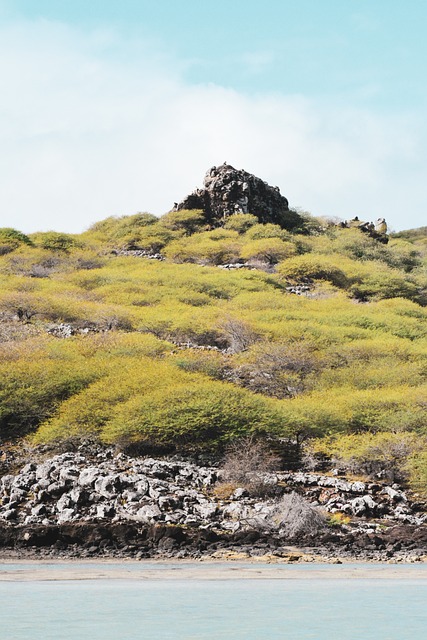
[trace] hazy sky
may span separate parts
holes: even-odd
[[[207,168],[225,161],[278,186],[291,205],[322,215],[371,220],[383,215],[395,230],[427,225],[427,176],[427,4],[426,0],[243,0],[0,0],[0,226],[12,226],[26,232],[53,229],[77,233],[103,217],[147,211],[160,215],[201,183]]]

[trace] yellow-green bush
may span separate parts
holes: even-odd
[[[191,235],[197,231],[201,231],[203,227],[206,227],[206,222],[204,214],[201,210],[181,210],[170,212],[162,216],[159,221],[159,224],[167,229],[174,231],[182,231],[187,235]]]
[[[223,228],[236,231],[240,233],[244,233],[251,227],[258,223],[258,219],[255,215],[249,214],[237,213],[227,217],[224,223]]]
[[[241,258],[245,260],[249,260],[253,259],[268,262],[266,263],[274,264],[280,261],[295,255],[297,251],[295,245],[290,242],[286,242],[278,238],[271,238],[257,239],[245,244],[240,251]]]
[[[49,251],[65,251],[65,252],[78,245],[78,243],[73,235],[69,234],[52,231],[42,232],[31,234],[31,241],[37,246]]]
[[[9,253],[13,251],[23,244],[32,245],[30,238],[21,232],[13,228],[10,228],[0,228],[0,256]]]
[[[400,432],[382,432],[374,434],[370,433],[343,435],[328,437],[312,441],[307,447],[309,455],[315,454],[330,458],[334,464],[355,474],[366,474],[370,475],[379,474],[393,481],[406,479],[415,472],[415,460],[420,461],[420,457],[427,446],[427,439],[412,432],[402,431]]]
[[[182,447],[195,448],[216,446],[231,439],[253,434],[287,435],[283,425],[283,411],[280,404],[223,383],[208,380],[195,382],[190,385],[186,382],[168,389],[158,389],[145,396],[136,396],[117,408],[112,418],[103,430],[102,438],[108,442],[119,442],[123,443],[140,442],[152,445],[176,445]]]
[[[183,238],[172,242],[165,248],[164,253],[168,258],[176,262],[195,262],[205,264],[212,264],[217,265],[226,263],[238,259],[240,251],[239,235],[237,231],[221,229],[215,230],[194,235],[189,238]]]
[[[427,453],[426,446],[424,443],[424,449],[418,451],[411,456],[406,467],[409,473],[409,479],[412,488],[422,494],[425,499],[427,496]]]
[[[38,441],[91,434],[106,440],[157,442],[165,446],[190,446],[190,441],[214,446],[238,433],[256,431],[304,437],[330,434],[374,434],[410,432],[424,438],[427,368],[427,312],[423,302],[427,284],[427,253],[422,236],[392,239],[387,247],[353,229],[319,226],[302,236],[289,233],[276,225],[261,225],[248,214],[234,214],[218,229],[200,231],[198,212],[177,212],[158,219],[148,213],[106,219],[78,237],[64,250],[21,243],[13,251],[0,255],[0,411],[2,434],[10,436],[34,430],[41,421]],[[276,270],[220,270],[214,265],[243,259],[280,261]],[[114,248],[139,247],[166,253],[166,262],[111,253]],[[70,322],[76,331],[89,330],[89,334],[63,340],[46,335],[49,325]],[[296,282],[310,278],[316,285],[306,298],[286,292],[287,282]],[[216,346],[224,352],[199,349],[194,346]],[[243,416],[241,423],[233,416],[233,408]],[[46,236],[33,236],[40,246]],[[258,420],[261,410],[266,412],[266,421]]]
[[[257,240],[269,238],[278,238],[285,241],[290,240],[292,237],[290,233],[278,225],[270,223],[265,224],[259,224],[253,225],[246,231],[245,238],[249,240]]]

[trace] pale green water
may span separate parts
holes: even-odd
[[[162,572],[178,565],[151,565],[159,574],[155,580],[121,580],[115,579],[67,581],[0,582],[0,640],[128,640],[139,639],[180,640],[231,639],[254,640],[264,639],[309,640],[424,640],[427,636],[427,579],[408,579],[408,569],[403,579],[340,579],[340,566],[329,566],[330,577],[326,579],[310,578],[313,565],[283,567],[284,571],[293,571],[293,579],[222,579],[204,580],[195,577],[190,580],[162,579]],[[0,565],[0,571],[7,572],[17,568],[10,565]],[[113,575],[117,566],[99,565]],[[141,569],[141,564],[126,565],[126,570]],[[64,566],[51,565],[52,576]]]

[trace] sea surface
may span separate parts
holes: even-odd
[[[380,579],[370,565],[354,565],[363,577],[349,578],[341,566],[323,566],[323,577],[319,578],[318,565],[279,566],[274,568],[275,579],[262,577],[272,569],[257,564],[257,579],[241,575],[242,566],[232,564],[237,577],[230,577],[230,566],[226,577],[203,577],[204,567],[186,565],[186,579],[179,577],[179,564],[147,564],[151,574],[146,579],[141,563],[111,564],[73,564],[73,570],[78,572],[78,579],[60,579],[68,565],[57,563],[39,565],[0,564],[0,575],[7,581],[0,581],[0,640],[215,640],[219,639],[266,640],[424,640],[427,636],[427,564],[420,568],[390,566],[390,578],[386,565]],[[89,579],[97,571],[103,571],[98,579]],[[38,569],[43,570],[43,579],[36,578]],[[26,571],[33,572],[30,580],[25,579]],[[123,579],[123,569],[129,577]]]

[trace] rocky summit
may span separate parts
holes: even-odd
[[[236,213],[250,213],[258,217],[260,223],[272,223],[277,224],[286,229],[292,229],[301,225],[302,220],[299,214],[289,209],[288,200],[282,196],[278,187],[271,186],[261,179],[243,170],[238,170],[225,162],[219,167],[213,166],[205,175],[203,188],[194,191],[180,202],[175,204],[173,210],[203,210],[207,220],[211,224],[220,224],[225,218]]]

